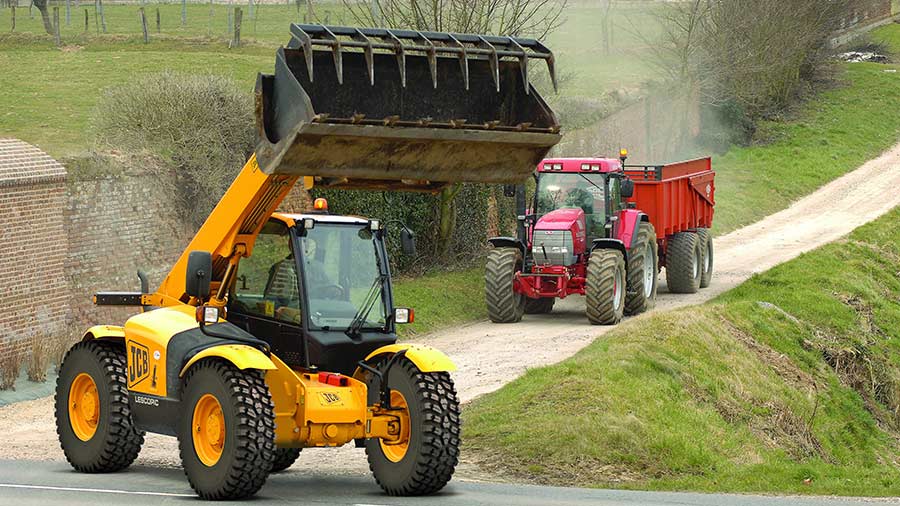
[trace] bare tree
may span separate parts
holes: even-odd
[[[615,0],[601,0],[600,17],[600,28],[604,55],[609,55],[611,50],[612,32],[613,28],[612,19],[612,14]]]
[[[33,4],[40,11],[44,27],[47,34],[53,35],[55,33],[53,24],[51,21],[48,6],[48,0],[33,0]]]

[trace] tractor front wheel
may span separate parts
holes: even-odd
[[[714,258],[713,241],[708,228],[700,228],[696,230],[702,244],[703,258],[701,269],[702,270],[700,284],[700,288],[706,288],[710,285],[713,274],[713,262]]]
[[[56,387],[55,406],[57,433],[66,458],[73,468],[80,472],[97,473],[118,471],[128,467],[136,458],[144,441],[142,432],[135,428],[132,418],[128,398],[125,350],[121,343],[105,341],[87,341],[75,344],[66,354],[61,365]]]
[[[673,235],[669,241],[666,256],[666,280],[669,291],[673,293],[695,293],[699,290],[702,273],[703,253],[700,235],[693,232],[680,232]]]
[[[627,276],[627,287],[625,309],[626,314],[633,315],[641,313],[651,309],[656,300],[658,269],[656,232],[653,225],[648,222],[641,222],[637,231],[638,236],[635,244],[631,249],[628,259]]]
[[[525,314],[547,314],[551,312],[554,306],[556,298],[552,297],[543,297],[536,299],[526,298],[524,310]]]
[[[587,269],[585,292],[586,298],[586,314],[591,324],[614,325],[620,322],[624,315],[626,284],[626,272],[624,258],[620,251],[609,249],[598,249],[591,253]]]
[[[395,496],[411,496],[431,494],[440,490],[449,482],[458,462],[460,439],[460,408],[454,384],[448,372],[423,373],[409,360],[402,358],[392,366],[388,375],[388,384],[391,390],[390,402],[392,408],[399,408],[406,413],[400,419],[407,422],[407,428],[400,427],[400,440],[390,442],[375,438],[366,439],[365,446],[370,468],[378,484],[387,494]],[[369,387],[370,404],[376,402],[380,395],[380,386],[376,380]]]
[[[514,281],[516,272],[521,271],[523,261],[521,251],[517,248],[494,248],[488,252],[485,274],[485,294],[489,318],[493,323],[514,323],[520,321],[525,310],[526,297],[514,291]]]
[[[261,370],[240,370],[228,363],[216,360],[205,360],[190,369],[185,377],[182,401],[183,412],[179,429],[179,447],[183,467],[191,486],[201,498],[211,500],[240,499],[254,495],[264,484],[272,468],[275,455],[274,432],[274,407]]]

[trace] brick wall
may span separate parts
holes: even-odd
[[[27,347],[32,336],[58,335],[66,331],[70,314],[67,302],[69,295],[65,272],[67,237],[63,213],[66,203],[66,171],[61,165],[35,147],[14,139],[0,139],[0,341],[14,341],[16,347]]]

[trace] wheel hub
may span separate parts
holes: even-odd
[[[651,297],[653,288],[654,278],[656,274],[655,272],[653,258],[653,252],[652,245],[648,243],[646,249],[643,260],[644,278],[644,294],[646,298]]]
[[[214,466],[220,459],[224,448],[225,438],[225,422],[220,403],[212,394],[206,394],[200,398],[195,406],[192,421],[193,432],[192,437],[196,454],[201,462],[208,467]]]
[[[379,440],[381,449],[386,458],[392,462],[400,462],[405,456],[408,450],[410,441],[410,421],[408,404],[403,395],[395,389],[392,389],[390,403],[392,408],[400,412],[399,437],[394,441]]]
[[[74,434],[82,441],[88,441],[95,435],[99,419],[100,402],[96,384],[91,376],[85,373],[80,373],[73,381],[70,387],[68,412],[70,424]]]
[[[617,270],[614,277],[613,298],[614,296],[613,304],[614,310],[618,311],[619,308],[622,302],[621,300],[623,284],[623,277],[621,272]]]

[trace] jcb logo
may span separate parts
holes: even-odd
[[[341,397],[338,394],[330,392],[324,392],[319,394],[323,405],[330,405],[341,401]]]
[[[147,347],[133,342],[129,344],[129,378],[128,382],[129,386],[133,386],[141,382],[149,376],[149,352]]]

